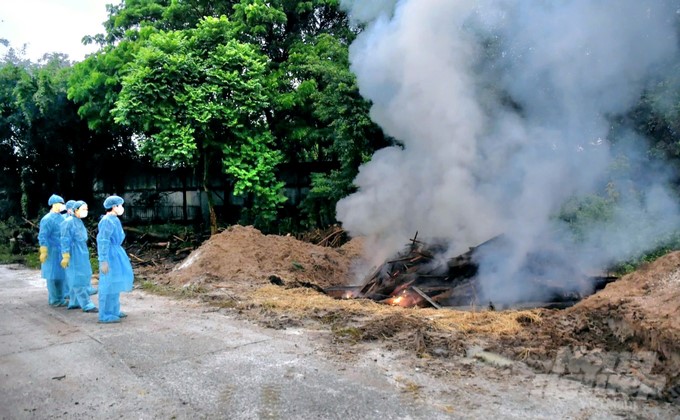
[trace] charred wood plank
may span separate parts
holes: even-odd
[[[411,289],[417,293],[422,297],[436,309],[441,309],[441,305],[440,305],[434,301],[426,294],[420,289],[416,286],[411,286]]]
[[[468,279],[466,281],[439,294],[431,298],[443,306],[457,306],[474,305],[478,304],[477,292],[476,289],[475,284]]]

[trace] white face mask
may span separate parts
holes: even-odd
[[[118,216],[119,216],[123,215],[124,211],[124,208],[122,206],[118,206],[113,209],[115,214]]]
[[[80,210],[79,212],[78,210],[78,215],[76,215],[80,218],[84,218],[87,217],[88,213],[88,210]]]

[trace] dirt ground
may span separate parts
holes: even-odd
[[[358,354],[376,348],[405,350],[413,355],[412,363],[436,376],[449,371],[457,357],[469,356],[471,349],[480,349],[492,355],[522,361],[538,371],[549,372],[640,398],[680,402],[680,252],[673,252],[609,285],[605,289],[565,310],[460,311],[394,307],[362,299],[337,300],[323,294],[322,289],[356,282],[355,268],[361,264],[362,240],[356,238],[337,248],[319,246],[288,236],[264,235],[253,227],[233,226],[209,239],[188,255],[169,252],[163,257],[158,249],[154,250],[158,263],[148,264],[149,258],[139,251],[132,260],[141,287],[160,293],[199,299],[207,304],[230,309],[240,316],[271,328],[305,327],[330,330],[333,338],[328,345],[329,355],[350,360]]]

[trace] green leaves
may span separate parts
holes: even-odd
[[[195,29],[179,31],[162,31],[151,36],[130,64],[114,112],[116,121],[130,125],[134,130],[143,134],[142,150],[150,155],[157,163],[190,166],[218,158],[223,164],[224,172],[234,178],[234,193],[238,195],[252,195],[252,211],[259,223],[265,224],[275,220],[277,208],[284,199],[281,193],[282,184],[276,180],[274,167],[281,161],[281,153],[271,149],[273,138],[266,121],[265,111],[270,107],[271,89],[266,75],[267,59],[255,47],[232,38],[234,27],[225,17],[203,19]]]
[[[88,196],[87,187],[74,174],[84,177],[86,171],[90,174],[94,163],[84,157],[91,157],[93,150],[89,131],[76,112],[77,108],[67,97],[68,81],[74,69],[61,53],[48,56],[38,64],[24,63],[20,65],[8,62],[0,63],[0,94],[3,104],[0,108],[0,141],[2,180],[0,188],[10,193],[17,204],[21,201],[23,215],[28,218],[33,217],[43,206],[41,197],[48,191],[61,191],[64,195],[77,187],[82,197]]]
[[[288,76],[288,89],[277,103],[280,113],[289,124],[278,127],[285,132],[285,149],[290,159],[326,161],[334,171],[312,176],[312,187],[303,204],[303,211],[307,214],[310,225],[326,225],[334,222],[335,204],[340,198],[352,191],[352,182],[357,173],[359,165],[369,159],[375,150],[388,144],[388,140],[368,116],[370,104],[361,97],[354,75],[350,72],[347,44],[341,39],[325,32],[306,42],[298,42],[291,48],[288,61],[285,65],[283,73]]]
[[[234,11],[233,18],[236,23],[236,28],[239,33],[246,34],[255,39],[259,37],[263,37],[281,27],[287,20],[286,14],[279,8],[274,5],[277,2],[266,2],[262,0],[243,0],[234,6]]]
[[[244,199],[247,209],[242,222],[272,224],[284,198],[276,170],[279,163],[318,160],[339,171],[323,175],[333,179],[333,191],[318,187],[325,196],[313,195],[332,213],[335,198],[349,189],[359,163],[386,141],[368,117],[368,104],[360,96],[353,76],[349,69],[348,46],[354,35],[337,0],[228,0],[217,2],[206,0],[127,0],[108,7],[109,17],[105,25],[106,33],[88,37],[88,41],[100,44],[101,50],[62,74],[55,69],[53,76],[68,81],[68,100],[77,104],[78,115],[86,121],[93,147],[91,159],[97,161],[97,175],[104,176],[126,156],[137,155],[138,149],[159,165],[198,167],[206,179],[221,177]],[[53,108],[52,97],[63,98],[63,91],[29,76],[16,91],[21,116],[35,125],[35,118]]]

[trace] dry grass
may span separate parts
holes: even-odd
[[[398,383],[401,389],[402,393],[406,393],[411,395],[415,398],[421,398],[421,392],[424,387],[411,380],[400,375],[394,378],[395,382]]]
[[[387,305],[364,299],[335,299],[319,293],[310,289],[300,288],[288,289],[269,285],[256,290],[250,295],[248,300],[254,304],[275,311],[285,312],[301,318],[319,314],[321,312],[331,312],[340,311],[348,316],[352,315],[373,318],[396,316],[424,321],[434,329],[444,332],[456,332],[466,334],[481,334],[493,336],[499,336],[518,333],[528,324],[542,322],[540,312],[531,310],[513,311],[466,311],[443,309],[405,308]]]

